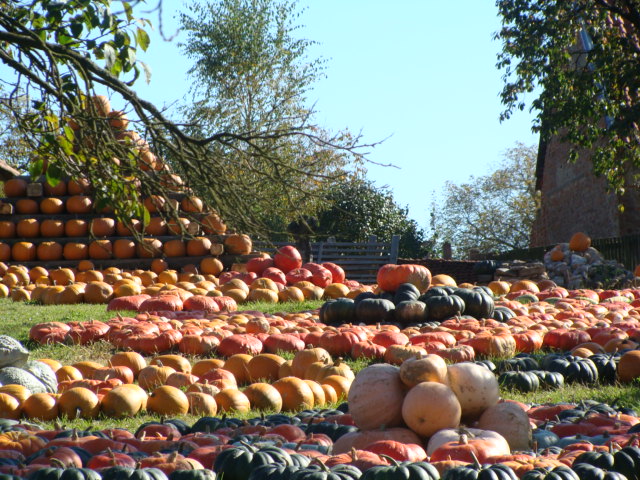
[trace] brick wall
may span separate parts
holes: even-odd
[[[625,234],[640,232],[640,201],[637,192],[630,193],[619,199],[615,194],[607,192],[605,179],[596,177],[592,172],[589,150],[581,152],[577,163],[567,163],[569,145],[552,139],[546,147],[543,169],[537,173],[543,176],[538,180],[541,187],[541,206],[532,231],[531,246],[545,246],[568,241],[572,234],[582,230],[593,238],[606,238],[615,237]],[[624,214],[620,214],[618,207],[619,201],[627,204]]]

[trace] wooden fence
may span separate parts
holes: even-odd
[[[592,246],[598,250],[606,260],[615,260],[624,265],[626,269],[633,271],[636,266],[640,264],[640,234],[635,234],[621,237],[600,239],[596,239],[592,240]],[[511,260],[515,259],[530,260],[542,260],[545,253],[555,246],[555,245],[544,247],[536,247],[528,249],[514,250],[495,256],[495,260]]]
[[[333,262],[341,266],[345,271],[347,279],[354,280],[364,283],[375,283],[378,269],[383,265],[390,263],[397,263],[400,237],[394,234],[390,242],[379,242],[375,236],[371,236],[368,242],[357,243],[351,242],[335,242],[330,239],[325,242],[316,242],[311,244],[312,261],[316,263]],[[291,244],[291,242],[275,242],[271,243],[259,242],[254,242],[254,250],[272,253],[281,246]]]

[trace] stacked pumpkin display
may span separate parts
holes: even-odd
[[[16,210],[15,215],[6,215],[0,221],[0,261],[59,265],[64,264],[70,266],[85,258],[106,264],[111,260],[147,259],[163,257],[172,262],[187,257],[202,257],[210,254],[211,246],[216,243],[216,254],[245,255],[251,253],[252,245],[248,236],[236,234],[226,235],[226,226],[215,212],[208,211],[200,198],[185,194],[170,207],[179,211],[182,216],[175,220],[166,221],[159,213],[166,208],[164,197],[154,196],[146,198],[144,203],[151,215],[149,223],[145,226],[138,219],[132,219],[130,225],[116,220],[108,209],[95,213],[89,184],[72,180],[68,182],[62,181],[55,187],[44,184],[45,197],[25,198],[28,181],[22,178],[14,178],[5,183],[5,191]],[[140,242],[134,238],[132,230],[145,235]]]

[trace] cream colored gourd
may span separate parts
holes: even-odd
[[[478,428],[493,431],[502,435],[507,441],[511,449],[521,451],[530,449],[532,445],[532,431],[529,418],[521,406],[513,402],[502,402],[488,408],[482,414],[478,422]]]
[[[462,410],[462,417],[466,419],[476,419],[489,407],[498,403],[499,399],[499,386],[495,375],[485,367],[469,362],[464,362],[448,366],[448,370],[447,381],[449,386],[459,400]]]
[[[370,430],[382,427],[393,427],[402,425],[402,404],[404,397],[404,387],[400,379],[398,367],[387,364],[375,364],[365,368],[358,373],[351,385],[348,396],[349,410],[356,425],[363,430]]]

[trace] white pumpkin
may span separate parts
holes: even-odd
[[[355,424],[363,430],[371,430],[383,427],[393,427],[402,425],[402,404],[404,397],[404,388],[399,376],[399,367],[387,364],[375,364],[365,368],[358,373],[351,385],[348,396],[349,410]]]
[[[448,370],[447,381],[449,386],[455,394],[459,401],[462,409],[462,417],[467,420],[472,419],[476,419],[489,407],[498,403],[499,399],[499,387],[498,382],[494,374],[485,367],[469,362],[463,362],[448,366]]]
[[[519,404],[512,402],[502,402],[488,408],[482,414],[478,422],[478,427],[482,429],[494,431],[502,435],[507,441],[512,450],[527,450],[531,448],[532,442],[532,431],[529,417]]]

